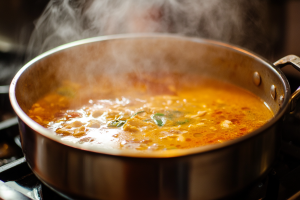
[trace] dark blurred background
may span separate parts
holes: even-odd
[[[247,9],[245,15],[250,17],[245,20],[247,32],[252,32],[251,36],[245,35],[243,40],[251,41],[257,44],[249,46],[242,41],[236,41],[232,43],[244,47],[260,55],[273,62],[288,54],[300,55],[300,1],[294,0],[260,0],[265,2],[266,6],[258,11],[254,6]],[[0,1],[0,85],[8,85],[16,72],[22,66],[26,60],[26,55],[28,52],[27,47],[30,36],[34,28],[34,24],[42,13],[46,6],[49,0],[11,0],[7,1]],[[285,67],[284,72],[291,76],[300,77],[300,73],[290,67]],[[201,35],[204,37],[223,41],[222,38],[213,38],[209,32]],[[255,24],[259,21],[264,26],[258,26]]]

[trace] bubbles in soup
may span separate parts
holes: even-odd
[[[94,143],[106,148],[131,149],[142,151],[149,151],[191,148],[211,144],[220,143],[238,138],[247,134],[260,127],[272,118],[273,114],[259,98],[251,93],[234,85],[196,75],[187,77],[179,75],[168,75],[163,78],[147,75],[141,77],[130,75],[126,78],[119,80],[102,77],[95,84],[85,83],[79,84],[74,82],[66,81],[59,87],[50,92],[36,102],[28,112],[29,117],[41,125],[53,131],[65,140],[81,143]]]

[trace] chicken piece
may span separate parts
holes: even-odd
[[[199,123],[197,124],[193,124],[189,125],[188,130],[191,131],[196,131],[202,128],[205,124],[203,123]]]
[[[123,130],[128,131],[139,131],[138,127],[139,128],[144,127],[154,127],[156,126],[152,123],[143,121],[140,119],[139,118],[141,117],[136,117],[135,115],[135,117],[128,119],[123,127]]]
[[[212,126],[213,127],[208,128],[211,130],[216,131],[218,129],[216,128]]]
[[[129,124],[136,127],[141,128],[139,127],[149,126],[153,126],[155,125],[149,122],[141,121],[143,120],[139,119],[141,117],[134,117],[129,119],[128,119],[125,125],[128,124]]]
[[[87,127],[96,128],[100,128],[100,122],[97,120],[90,120],[88,125],[87,126]]]
[[[177,139],[177,141],[184,142],[186,138],[182,135],[179,135]]]
[[[121,115],[123,113],[115,110],[110,110],[106,113],[105,117],[106,115],[106,119],[112,119],[119,118]]]
[[[220,123],[221,127],[224,128],[229,128],[232,123],[232,122],[228,120],[224,120],[224,121]]]
[[[130,111],[123,111],[125,112],[120,112],[118,115],[118,119],[121,120],[125,120],[131,117],[131,115],[132,115]]]
[[[79,121],[75,121],[72,123],[72,127],[80,127],[86,123],[83,123]]]
[[[137,132],[140,130],[136,127],[126,123],[123,127],[124,132],[125,131],[133,132]]]
[[[67,112],[67,118],[70,119],[71,118],[82,117],[82,114],[78,112],[74,111],[70,111],[72,112]]]
[[[143,116],[136,115],[135,117],[134,115],[134,118],[140,120],[144,120],[148,118],[147,117],[143,117]],[[143,122],[145,121],[141,121]]]
[[[73,134],[73,136],[78,137],[82,136],[86,134],[86,130],[84,129],[87,129],[83,126],[79,127],[81,128],[75,129],[75,130]]]
[[[199,112],[195,115],[187,115],[184,117],[189,118],[195,118],[204,116],[207,112],[208,111],[197,111]]]
[[[35,108],[34,108],[33,112],[38,114],[44,112],[45,109],[41,107],[37,107]]]
[[[96,118],[100,116],[104,113],[103,110],[96,110],[94,111],[93,111],[92,115],[95,119]]]
[[[73,125],[69,123],[66,123],[62,124],[63,127],[69,129],[70,129],[74,126]]]
[[[65,136],[70,135],[72,134],[72,130],[68,130],[64,128],[58,128],[57,130],[56,128],[56,133],[61,134]]]

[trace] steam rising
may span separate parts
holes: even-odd
[[[266,25],[262,17],[267,8],[266,1],[252,0],[254,1],[218,0],[111,0],[96,0],[92,1],[74,0],[52,0],[36,23],[36,27],[29,43],[29,57],[31,58],[45,51],[62,44],[85,38],[103,35],[127,33],[153,32],[172,33],[183,35],[194,36],[214,39],[241,45],[253,50],[261,48],[263,44],[267,43],[267,37],[262,41],[252,38],[262,38],[265,34],[265,29]]]

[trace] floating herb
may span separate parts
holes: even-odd
[[[166,116],[164,114],[160,113],[156,113],[152,116]]]
[[[126,120],[117,120],[119,119],[111,121],[108,125],[108,127],[119,127],[123,126],[126,122]]]
[[[145,112],[146,111],[138,111],[138,112],[132,115],[131,117],[133,117],[137,115],[138,114]]]
[[[161,118],[166,115],[162,114],[163,113],[155,113],[152,117],[152,118],[157,125],[159,126],[163,126],[164,124]]]
[[[190,120],[186,119],[182,121],[177,121],[176,124],[180,125],[188,123],[189,121]]]
[[[157,118],[153,118],[154,122],[159,126],[163,126],[163,121],[162,120]]]

